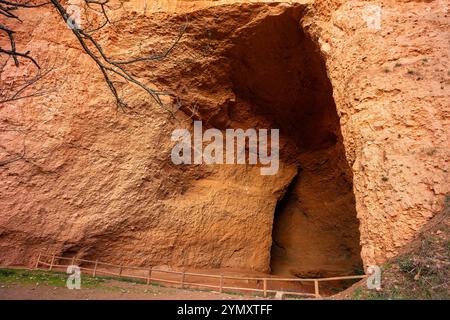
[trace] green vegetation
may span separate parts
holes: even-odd
[[[0,285],[30,285],[56,287],[65,287],[68,276],[66,273],[57,271],[34,270],[24,269],[0,268]],[[90,275],[81,275],[81,289],[98,288],[109,291],[116,291],[127,292],[126,288],[114,284],[108,281],[117,281],[127,283],[146,284],[146,280],[123,277],[105,276],[100,276],[94,277]],[[158,294],[158,288],[163,288],[176,290],[179,288],[173,288],[157,282],[151,282],[151,287],[147,286],[143,293]],[[211,289],[193,288],[188,287],[183,290],[199,292],[213,292]],[[234,292],[224,292],[224,294],[244,296],[244,293]]]
[[[68,275],[62,272],[35,270],[17,269],[2,268],[0,271],[0,283],[4,283],[25,284],[35,284],[51,286],[56,287],[65,287]],[[95,278],[91,276],[83,276],[82,281],[84,287],[96,287],[106,280],[101,277]]]
[[[450,300],[450,197],[447,197],[444,212],[433,218],[426,227],[422,230],[417,239],[406,248],[406,251],[382,266],[382,291],[371,290],[367,289],[364,282],[354,289],[349,298],[354,299],[382,300],[407,299],[420,300],[424,299],[443,300]]]

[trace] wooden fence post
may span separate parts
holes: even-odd
[[[221,273],[220,278],[220,291],[218,292],[222,293],[223,291],[223,279],[224,281],[223,276]]]
[[[37,269],[39,265],[40,261],[41,253],[40,251],[35,265],[35,269]]]
[[[263,296],[266,297],[267,297],[267,279],[264,278],[263,281]]]
[[[51,263],[49,267],[50,272],[52,270],[55,258],[55,252],[52,256]]]
[[[95,262],[93,273],[93,277],[96,277],[96,273],[98,264],[98,258]]]
[[[316,299],[320,298],[319,288],[319,284],[318,280],[314,280],[315,296]]]
[[[182,273],[181,286],[182,290],[184,288],[185,274],[184,270]]]
[[[150,285],[151,278],[152,268],[152,267],[148,269],[147,281],[147,285]]]

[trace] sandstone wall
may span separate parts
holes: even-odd
[[[442,210],[445,198],[449,192],[448,162],[449,158],[449,42],[448,31],[450,20],[448,6],[444,1],[382,1],[381,28],[377,30],[370,29],[362,18],[366,2],[343,1],[339,4],[320,3],[313,12],[324,15],[324,19],[317,19],[314,13],[301,23],[321,43],[322,51],[326,58],[340,120],[348,160],[352,166],[354,189],[361,234],[362,256],[365,263],[379,263],[394,255],[402,245],[408,242],[426,221]]]
[[[95,258],[134,265],[163,265],[208,268],[234,268],[269,271],[273,218],[276,205],[297,172],[297,166],[285,156],[277,176],[259,176],[259,168],[248,166],[202,166],[176,167],[170,161],[170,133],[174,128],[191,126],[190,120],[180,114],[181,124],[173,119],[136,88],[123,86],[130,109],[118,110],[95,64],[83,54],[76,40],[52,11],[42,8],[22,13],[26,23],[17,28],[19,43],[45,65],[55,67],[44,83],[51,89],[43,96],[0,106],[2,159],[24,154],[23,159],[1,166],[0,217],[0,264],[31,264],[40,249],[70,256],[77,253],[86,258]],[[365,3],[350,1],[345,3],[324,1],[308,6],[299,4],[295,17],[320,48],[317,52],[325,61],[341,126],[343,144],[351,171],[357,215],[360,223],[361,253],[364,264],[380,263],[409,241],[425,222],[442,209],[444,197],[449,193],[448,174],[449,41],[448,37],[449,17],[441,2],[384,2],[381,30],[369,30],[360,13]],[[175,91],[187,105],[197,103],[200,107],[198,116],[218,127],[227,125],[248,127],[270,125],[272,121],[243,104],[230,120],[224,113],[225,106],[236,99],[226,59],[234,40],[268,17],[282,15],[290,4],[253,5],[227,1],[201,1],[158,2],[158,6],[139,12],[142,2],[130,1],[125,6],[126,10],[114,13],[119,32],[108,29],[97,34],[101,42],[115,56],[159,52],[170,45],[188,16],[189,28],[169,59],[164,62],[134,66],[131,71],[154,81],[159,87]],[[13,84],[15,77],[28,74],[26,70],[16,69],[10,60],[1,76],[1,82]],[[281,142],[289,156],[296,150],[288,138]]]

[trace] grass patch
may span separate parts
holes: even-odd
[[[224,290],[224,294],[225,293],[229,295],[244,296],[244,294],[239,292],[226,291],[226,293]]]
[[[68,276],[65,272],[34,270],[18,269],[0,268],[0,283],[5,284],[26,284],[43,285],[57,287],[65,287]],[[103,278],[99,277],[95,278],[91,276],[82,276],[82,287],[96,287],[105,281]]]

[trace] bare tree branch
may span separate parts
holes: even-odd
[[[103,18],[103,22],[97,26],[92,26],[95,24],[87,19],[90,27],[83,29],[78,25],[72,23],[72,18],[61,3],[61,0],[25,1],[0,0],[0,15],[4,15],[8,18],[21,21],[14,11],[20,8],[36,8],[51,4],[56,10],[64,22],[71,26],[71,30],[77,39],[85,53],[94,61],[100,70],[107,85],[116,101],[116,105],[121,108],[126,107],[126,103],[121,96],[119,96],[115,78],[120,78],[138,87],[145,92],[162,108],[168,112],[175,118],[174,114],[179,108],[173,110],[164,104],[162,97],[167,96],[175,97],[174,95],[159,91],[144,82],[125,68],[125,66],[135,63],[153,61],[160,61],[166,58],[174,49],[181,39],[187,28],[188,22],[181,28],[175,40],[172,45],[160,54],[132,58],[121,60],[117,60],[110,58],[98,41],[93,37],[92,33],[101,29],[108,25],[113,25],[108,15],[108,10],[116,10],[110,4],[110,0],[84,0],[85,8],[99,14]],[[0,48],[0,55],[3,54],[12,57],[16,66],[19,67],[19,58],[29,60],[39,69],[40,67],[37,61],[31,56],[29,51],[25,52],[17,51],[13,30],[3,25],[0,25],[0,31],[5,33],[9,39],[10,48]],[[21,95],[22,92],[41,79],[46,73],[40,73],[35,77],[30,79],[28,83],[19,88],[17,94],[2,98],[1,102],[12,101],[16,100],[20,97],[24,98],[34,95]]]
[[[20,84],[12,88],[0,86],[0,106],[6,103],[26,98],[42,96],[54,90],[56,88],[45,88],[41,86],[40,88],[34,88],[34,86],[51,72],[54,68],[52,67],[45,70],[39,69],[36,75],[33,77],[26,79]],[[30,87],[35,89],[30,93],[25,93]]]
[[[187,27],[186,24],[171,47],[162,54],[157,56],[130,59],[123,61],[116,61],[111,59],[105,52],[103,48],[93,37],[90,33],[80,28],[73,28],[71,29],[85,52],[93,59],[102,73],[105,81],[116,100],[117,106],[123,108],[126,104],[119,95],[112,79],[110,75],[115,75],[139,87],[147,93],[161,107],[175,117],[173,110],[165,106],[161,98],[164,94],[156,90],[151,88],[125,69],[123,65],[138,62],[152,60],[160,60],[166,57],[174,48],[181,38]],[[59,0],[50,0],[55,7],[62,18],[66,22],[70,17],[64,7],[60,4]],[[92,0],[85,0],[89,5],[96,4],[100,5],[103,13],[108,20],[105,10],[105,6],[109,0],[98,1]]]
[[[38,68],[40,68],[39,64],[38,64],[34,58],[29,55],[29,51],[23,53],[19,52],[16,51],[16,48],[14,36],[14,31],[0,24],[0,31],[2,31],[6,33],[9,39],[10,45],[10,50],[7,50],[0,47],[0,54],[2,53],[11,56],[14,60],[16,67],[20,66],[19,65],[19,60],[16,58],[19,57],[25,58],[29,60]]]

